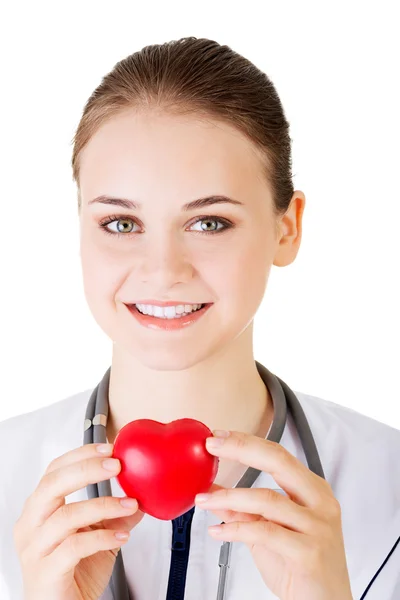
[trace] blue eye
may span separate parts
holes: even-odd
[[[134,224],[137,224],[135,220],[125,215],[111,215],[99,223],[100,228],[107,234],[119,236],[125,236],[137,233],[132,231]],[[194,223],[191,226],[200,222],[213,223],[222,225],[220,229],[208,230],[204,229],[200,231],[192,231],[197,234],[213,235],[234,227],[233,223],[223,218],[210,215],[211,216],[204,216],[198,217]],[[119,223],[130,223],[132,224],[130,228],[125,227],[118,231]],[[109,225],[114,223],[117,223],[117,231],[109,229]]]

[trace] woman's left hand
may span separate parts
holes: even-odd
[[[327,481],[310,470],[278,443],[235,431],[230,432],[228,437],[220,437],[216,430],[213,437],[207,439],[206,447],[211,454],[250,466],[270,474],[287,495],[265,488],[242,488],[226,489],[213,484],[210,489],[210,500],[199,503],[196,496],[196,505],[212,512],[226,523],[219,526],[220,530],[216,532],[209,528],[213,538],[223,541],[240,541],[247,545],[267,587],[281,600],[352,600],[350,583],[345,554],[340,505]],[[209,440],[222,440],[222,445],[213,448]]]

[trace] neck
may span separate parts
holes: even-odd
[[[145,418],[167,423],[180,418],[191,418],[201,421],[211,429],[227,429],[265,437],[272,422],[273,414],[272,400],[266,387],[258,372],[252,352],[251,340],[247,339],[247,353],[243,351],[246,341],[242,336],[251,337],[250,326],[227,350],[181,370],[160,371],[146,366],[115,344],[113,350],[109,391],[109,415],[107,425],[107,438],[109,442],[114,443],[118,430],[130,421]],[[232,461],[221,461],[216,483],[233,485],[246,469],[243,465],[232,465]]]

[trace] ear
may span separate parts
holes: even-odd
[[[299,191],[295,191],[292,197],[290,205],[285,213],[279,222],[279,226],[278,243],[275,254],[273,264],[280,267],[287,266],[292,263],[295,259],[299,250],[302,236],[302,226],[303,214],[305,206],[305,196],[303,192]]]

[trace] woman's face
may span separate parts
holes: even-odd
[[[232,343],[241,343],[263,298],[272,263],[286,265],[294,260],[301,237],[293,235],[292,243],[282,244],[285,232],[277,233],[271,193],[263,172],[262,163],[251,142],[235,128],[216,121],[160,114],[128,111],[112,119],[101,127],[91,139],[81,154],[80,180],[81,202],[81,256],[85,296],[96,322],[112,340],[140,362],[151,368],[181,370],[203,360]],[[175,331],[151,329],[141,325],[125,305],[138,303],[144,299],[181,302],[185,304],[214,303],[195,324]],[[198,199],[217,195],[234,199],[241,204],[224,203],[212,204],[190,210],[183,210],[183,205]],[[140,208],[130,208],[93,201],[100,196],[128,200],[140,204]],[[290,234],[296,219],[289,216],[285,227]]]

